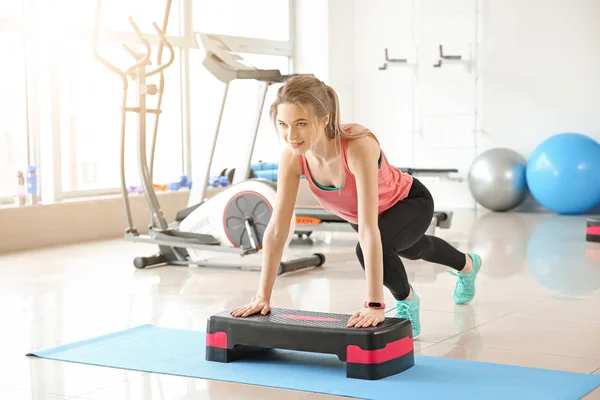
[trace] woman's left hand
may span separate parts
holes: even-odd
[[[356,313],[349,319],[348,323],[348,327],[356,326],[356,328],[367,327],[373,327],[377,325],[385,320],[385,309],[380,309],[366,308],[364,311],[360,311]]]

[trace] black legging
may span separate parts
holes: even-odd
[[[413,177],[413,183],[408,196],[380,215],[379,220],[379,227],[382,243],[383,256],[384,284],[397,300],[403,300],[407,298],[410,292],[406,270],[400,258],[401,257],[413,260],[422,259],[434,263],[445,265],[459,271],[463,269],[465,264],[465,254],[459,251],[442,239],[425,234],[432,220],[434,212],[434,201],[428,189],[417,179]],[[356,254],[363,269],[365,269],[364,259],[360,243],[356,247]],[[358,232],[358,225],[351,224],[354,229]]]

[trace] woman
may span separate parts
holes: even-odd
[[[413,339],[420,335],[419,298],[408,281],[406,271],[400,257],[414,260],[421,259],[451,267],[458,278],[454,294],[455,304],[465,304],[473,298],[475,291],[474,282],[482,263],[478,255],[461,253],[441,238],[425,235],[433,217],[434,203],[431,195],[420,181],[390,165],[372,132],[357,124],[341,125],[338,96],[332,88],[313,76],[298,76],[292,78],[278,90],[277,97],[269,112],[282,139],[288,143],[281,156],[279,165],[277,198],[272,217],[263,237],[263,262],[259,287],[254,301],[231,312],[233,317],[245,317],[259,312],[265,315],[270,311],[270,298],[277,270],[289,232],[300,178],[304,175],[311,191],[325,209],[347,220],[358,233],[359,239],[355,253],[366,274],[367,287],[366,296],[359,302],[366,308],[351,317],[347,326],[359,328],[375,326],[385,320],[385,310],[383,286],[388,288],[396,300],[395,317],[411,320]]]

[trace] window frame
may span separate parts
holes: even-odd
[[[25,38],[25,34],[24,25],[25,19],[24,15],[19,17],[7,18],[0,18],[0,32],[16,34],[19,40],[24,42]],[[15,200],[14,196],[0,196],[0,206],[14,204]],[[29,147],[31,150],[31,130],[29,130]],[[26,72],[27,75],[26,79],[29,80],[29,68]],[[25,121],[29,129],[30,127],[30,121]],[[31,102],[30,97],[28,92],[27,97],[29,102]],[[29,91],[26,84],[24,90]],[[25,175],[25,181],[26,179],[26,171],[23,171]],[[29,151],[29,149],[24,149],[24,151]],[[16,180],[15,182],[15,190],[16,188]],[[31,118],[31,115],[28,116]]]
[[[62,183],[61,140],[61,109],[60,105],[61,87],[56,83],[49,83],[48,88],[48,95],[43,97],[30,95],[37,91],[37,87],[32,87],[37,78],[50,79],[49,82],[57,82],[56,78],[59,74],[58,67],[52,58],[48,59],[38,54],[31,58],[31,46],[27,43],[25,51],[31,61],[27,75],[26,89],[28,93],[29,109],[29,154],[31,164],[39,166],[38,183],[40,201],[44,203],[50,203],[70,199],[78,199],[120,194],[119,183],[113,188],[88,190],[64,191]],[[181,24],[180,35],[168,35],[168,39],[174,47],[181,52],[181,90],[182,106],[181,115],[182,123],[183,163],[185,175],[192,176],[191,122],[190,69],[195,66],[190,65],[190,50],[200,48],[193,25],[194,0],[180,0]],[[280,41],[247,37],[229,36],[234,51],[257,54],[283,56],[287,57],[291,72],[293,64],[296,7],[295,0],[287,0],[289,4],[289,41]],[[19,18],[0,18],[0,31],[19,32],[26,36],[26,27],[31,25],[31,18],[26,9],[34,6],[35,0],[24,0],[24,15]],[[100,34],[100,42],[138,42],[134,32],[110,29],[101,29]],[[68,37],[91,39],[92,31],[80,28],[68,27],[65,32]],[[157,34],[145,34],[151,45],[156,45],[160,42]],[[14,197],[0,197],[0,205],[14,203]],[[39,75],[44,67],[46,72],[44,76]]]

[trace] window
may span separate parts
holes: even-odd
[[[0,1],[0,19],[6,18],[10,18],[21,17],[23,9],[22,0],[12,0],[8,1]]]
[[[104,29],[109,29],[127,32],[131,32],[132,28],[128,21],[128,17],[132,17],[136,24],[143,33],[156,34],[151,22],[155,22],[161,29],[166,8],[166,0],[101,0],[100,26]],[[53,5],[53,12],[60,17],[64,15],[69,17],[61,18],[63,24],[72,27],[92,29],[96,10],[96,0],[59,0],[58,4]],[[167,29],[167,35],[180,35],[180,0],[172,0]],[[78,18],[72,18],[75,14]]]
[[[263,83],[252,80],[231,81],[228,93],[219,136],[212,162],[211,175],[218,175],[225,169],[235,167],[235,161],[247,148],[242,147],[240,143],[246,143],[247,136],[242,137],[239,135],[252,135]],[[191,54],[191,83],[192,129],[197,138],[206,138],[211,137],[218,122],[218,115],[225,86],[202,67],[203,51],[194,50]],[[261,120],[252,158],[252,163],[260,160],[279,162],[280,141],[274,126],[269,118],[269,111],[270,105],[274,100],[279,84],[274,84],[269,87],[261,116]],[[289,58],[282,56],[255,54],[239,54],[245,59],[259,69],[279,69],[282,74],[289,74]],[[210,154],[203,152],[209,150],[193,147],[192,162],[203,162]]]
[[[279,162],[280,140],[277,132],[269,116],[270,106],[274,101],[280,84],[275,84],[270,87],[266,97],[262,114],[261,121],[252,158],[252,162],[264,161],[275,162]],[[241,54],[241,56],[254,65],[262,69],[278,69],[283,74],[289,74],[290,70],[289,66],[290,60],[288,57],[270,55],[254,54]]]
[[[27,121],[27,112],[24,59],[22,39],[18,33],[0,32],[0,57],[3,67],[0,79],[0,124],[0,198],[8,198],[14,196],[17,192],[17,171],[22,171],[26,174],[28,164],[27,155],[27,142],[28,138]]]
[[[256,0],[252,1],[240,0],[193,0],[193,25],[194,31],[271,40],[286,41],[290,40],[289,33],[290,28],[289,5],[289,0]]]
[[[79,41],[70,41],[63,45],[61,52],[61,118],[62,188],[64,192],[83,191],[116,188],[120,186],[120,162],[122,85],[119,77],[95,60],[91,52],[76,51],[86,44]],[[180,51],[175,48],[175,60],[165,71],[165,88],[161,107],[163,111],[160,116],[155,155],[154,172],[154,182],[160,184],[176,181],[182,173],[182,138],[180,88]],[[141,186],[137,157],[138,141],[137,137],[139,113],[127,112],[125,142],[126,177],[128,186]],[[119,43],[105,43],[98,48],[102,56],[123,69],[132,64],[132,58],[124,51]],[[156,116],[149,114],[146,120],[146,141],[149,158]],[[129,80],[128,107],[137,107],[137,84]],[[146,96],[147,108],[155,108],[158,96]],[[152,46],[152,58],[156,61],[158,46]],[[147,82],[158,84],[158,74],[149,78]],[[163,63],[170,53],[163,51]],[[157,65],[153,62],[152,68]]]
[[[39,180],[50,184],[41,185],[48,200],[118,192],[120,183],[121,111],[122,87],[120,78],[97,61],[89,48],[96,14],[96,1],[66,0],[0,1],[0,56],[6,60],[0,82],[0,196],[7,202],[16,192],[16,171],[26,171],[28,163],[41,163]],[[251,3],[239,0],[171,0],[167,33],[175,48],[175,61],[165,72],[165,86],[154,160],[154,183],[165,184],[176,181],[183,174],[191,175],[190,164],[197,162],[206,148],[203,141],[214,130],[223,87],[202,65],[203,52],[194,47],[194,30],[243,37],[237,50],[258,53],[242,55],[259,68],[276,68],[288,74],[291,54],[290,27],[290,0],[258,0]],[[99,49],[103,56],[121,68],[130,66],[133,60],[122,47],[121,42],[136,45],[137,41],[127,18],[132,16],[141,31],[151,37],[153,56],[157,51],[155,32],[151,23],[162,26],[167,0],[102,0],[100,19],[101,32]],[[231,85],[215,160],[218,167],[227,169],[237,153],[231,151],[231,144],[240,142],[240,135],[251,135],[260,87],[253,81],[237,81]],[[267,115],[278,85],[272,85],[268,91],[252,161],[277,159],[281,141]],[[127,186],[140,186],[137,151],[138,113],[127,112],[125,152]],[[155,115],[149,113],[146,123],[147,151],[151,149]],[[130,80],[127,107],[137,107],[136,84]],[[27,29],[28,47],[24,48],[20,37],[22,28]],[[148,108],[155,108],[157,96],[147,96]],[[26,87],[35,97],[28,98],[31,106],[28,116]],[[25,53],[30,57],[27,73],[23,66]],[[189,117],[193,139],[188,138],[187,122]],[[158,76],[153,76],[147,83],[158,83]],[[192,10],[187,19],[182,12]],[[189,89],[190,106],[186,102]],[[189,20],[193,26],[183,26]]]

